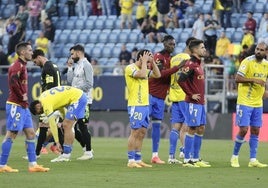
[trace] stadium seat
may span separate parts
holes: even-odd
[[[42,30],[34,30],[31,36],[32,43],[33,42],[34,42],[39,35],[41,31]]]
[[[97,43],[98,41],[98,37],[101,32],[100,30],[94,29],[96,30],[92,30],[88,38],[88,42],[91,43]]]
[[[212,3],[209,3],[205,2],[207,3],[203,4],[201,10],[202,8],[202,13],[206,14],[207,13],[212,13],[213,9],[212,7]]]
[[[66,21],[65,24],[64,29],[70,29],[68,30],[75,29],[75,24],[76,20],[74,20],[70,19]]]
[[[248,13],[246,12],[252,11],[253,13],[254,9],[254,3],[250,2],[244,2],[242,5],[242,9],[243,13]]]
[[[57,40],[58,44],[59,43],[65,44],[69,42],[69,35],[71,34],[71,30],[63,30],[59,36]]]
[[[264,4],[267,4],[267,0],[257,0],[258,3],[264,3]],[[251,0],[251,1],[254,1],[254,0]],[[253,2],[256,3],[256,2]],[[256,0],[255,1],[256,1]]]
[[[109,38],[109,33],[107,32],[101,32],[99,35],[98,42],[103,43],[107,43]]]
[[[254,14],[257,13],[264,13],[265,4],[261,2],[257,2],[254,6]],[[266,3],[268,3],[267,1]]]
[[[108,38],[108,42],[111,43],[117,43],[118,41],[118,32],[112,31],[109,36]]]
[[[107,29],[114,29],[114,27],[115,19],[110,17],[108,17],[104,22],[104,28]]]
[[[235,31],[232,35],[231,41],[235,43],[241,43],[242,39],[244,34],[243,31],[242,31],[236,30],[238,31]]]
[[[65,57],[66,58],[70,56],[70,48],[74,46],[74,44],[72,43],[68,43],[66,44],[65,44],[62,50],[62,57]]]
[[[145,47],[144,48],[148,50],[153,51],[153,50],[155,47],[155,43],[149,43],[145,44]]]
[[[62,56],[62,50],[64,47],[64,45],[62,44],[56,43],[54,46],[55,59],[56,58],[61,58]]]
[[[132,31],[129,35],[128,42],[132,43],[136,43],[140,41],[139,37],[140,39],[140,37],[139,33],[133,32]]]
[[[15,10],[15,9],[14,5],[10,4],[6,5],[7,6],[3,9],[2,16],[5,20],[6,19],[10,17],[10,16],[14,14]]]
[[[109,58],[102,58],[104,57],[98,59],[98,64],[101,66],[105,66],[108,61]]]
[[[136,47],[140,50],[140,49],[144,49],[145,45],[143,42],[138,42],[140,43],[136,43]]]
[[[26,36],[25,37],[26,41],[29,39],[31,39],[31,36],[33,32],[32,30],[26,30]]]
[[[85,48],[85,52],[91,56],[92,56],[91,53],[92,49],[94,48],[95,44],[89,43],[88,43],[83,47]]]
[[[111,57],[118,58],[121,51],[121,46],[114,46],[114,49],[113,47]]]
[[[224,32],[225,32],[225,36],[230,40],[232,40],[232,36],[235,31],[235,28],[226,28]]]
[[[60,19],[59,18],[55,24],[56,29],[60,29],[61,30],[65,29],[65,23],[67,22],[67,18],[63,17]],[[63,19],[64,18],[66,19]]]
[[[191,36],[191,33],[185,32],[183,31],[180,35],[179,40],[176,42],[184,42],[185,43],[187,39]]]
[[[62,67],[66,67],[66,62],[67,64],[68,57],[60,57],[62,58],[58,58],[57,65]]]
[[[75,23],[75,29],[79,29],[82,30],[84,29],[85,21],[82,19],[77,19]]]
[[[104,24],[105,20],[103,19],[97,19],[94,24],[95,25],[95,29],[99,29],[100,30],[104,29]]]
[[[241,14],[238,18],[238,23],[237,27],[243,27],[247,19],[247,15],[243,14]]]
[[[121,18],[119,18],[115,20],[114,27],[116,29],[121,29]]]
[[[180,46],[176,46],[173,53],[175,54],[182,53],[184,50],[184,48]]]
[[[118,38],[118,42],[123,43],[129,42],[128,41],[128,37],[129,39],[130,32],[122,31],[124,32],[119,33]]]
[[[182,31],[182,28],[174,28],[172,32],[171,33],[171,34],[174,38],[176,42],[179,41],[180,36]]]
[[[4,45],[8,45],[9,39],[9,35],[6,33],[2,35],[2,44]]]
[[[74,30],[74,32],[73,30],[69,36],[68,42],[71,43],[75,44],[78,43],[78,37],[80,34],[81,33],[79,29],[79,31]]]
[[[238,24],[238,20],[239,14],[237,13],[232,13],[231,18],[231,23],[232,27],[236,28]]]
[[[134,47],[136,47],[135,44],[135,43],[128,42],[127,44],[126,42],[126,46],[127,50],[131,52]]]
[[[88,42],[88,38],[90,35],[91,31],[89,30],[83,30],[83,32],[82,30],[78,36],[77,42],[80,43],[82,43],[87,44]]]
[[[109,46],[105,46],[102,48],[102,52],[101,57],[106,58],[110,58],[111,56],[112,48]]]
[[[163,43],[158,43],[155,45],[154,52],[158,52],[164,49]]]
[[[87,19],[85,22],[84,28],[87,29],[91,30],[95,28],[95,23],[94,25],[95,21],[94,19]]]
[[[91,51],[91,54],[92,58],[100,58],[102,54],[102,48],[98,47],[95,46]]]

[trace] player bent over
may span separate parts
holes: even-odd
[[[42,93],[39,100],[33,101],[30,106],[30,111],[35,115],[39,115],[43,113],[47,116],[51,131],[59,149],[62,149],[59,143],[58,132],[57,126],[55,122],[55,116],[52,115],[54,111],[58,110],[65,115],[62,124],[64,131],[64,135],[63,154],[56,158],[50,161],[53,162],[59,162],[70,161],[71,154],[72,150],[72,146],[74,141],[74,134],[73,127],[77,121],[79,119],[84,117],[85,110],[87,103],[87,99],[85,95],[82,90],[73,87],[67,86],[59,86],[50,89]],[[67,108],[67,112],[65,114],[65,108]]]

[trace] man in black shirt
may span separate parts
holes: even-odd
[[[42,68],[41,79],[41,84],[42,92],[43,92],[54,87],[59,86],[61,85],[61,81],[60,74],[58,67],[46,58],[44,53],[41,49],[36,49],[33,53],[32,59],[35,65],[39,66]],[[46,140],[47,138],[47,132],[49,127],[48,123],[43,120],[44,116],[40,115],[39,122],[39,135],[36,147],[36,155],[39,157],[42,146]],[[63,135],[62,130],[60,127],[58,131],[59,135],[59,141],[62,146],[63,144]],[[55,151],[53,146],[52,145],[51,149],[53,152]]]

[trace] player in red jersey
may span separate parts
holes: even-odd
[[[179,84],[185,93],[186,95],[185,99],[186,103],[186,111],[185,113],[186,123],[189,128],[186,134],[185,139],[185,145],[184,152],[185,154],[183,166],[188,167],[210,167],[210,165],[200,159],[200,150],[205,129],[206,120],[205,103],[205,97],[204,99],[205,92],[205,88],[204,71],[201,64],[201,58],[205,56],[206,52],[203,40],[194,40],[189,43],[189,48],[191,52],[191,59],[186,61],[179,78]]]
[[[13,142],[17,136],[18,132],[23,131],[26,137],[25,142],[26,149],[29,163],[28,168],[29,172],[46,172],[50,169],[37,164],[36,160],[35,147],[35,134],[33,126],[32,118],[28,106],[28,82],[27,67],[26,69],[27,62],[31,60],[33,52],[30,44],[26,42],[22,42],[16,45],[16,52],[19,57],[9,68],[8,73],[8,79],[9,95],[6,104],[6,127],[7,131],[1,147],[2,151],[0,158],[0,172],[18,172],[18,169],[14,169],[7,165],[9,157]]]
[[[164,50],[157,52],[154,56],[154,60],[157,64],[161,73],[161,78],[150,78],[149,81],[150,106],[150,115],[152,123],[152,157],[151,162],[158,164],[164,164],[165,162],[160,159],[158,155],[159,144],[160,140],[160,126],[164,115],[165,105],[164,101],[168,92],[170,84],[170,75],[180,70],[177,66],[170,69],[170,64],[171,54],[174,50],[175,46],[175,41],[174,37],[170,35],[166,35],[163,39]]]

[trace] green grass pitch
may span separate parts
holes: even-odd
[[[126,167],[127,161],[127,138],[92,138],[92,143],[94,151],[94,159],[89,161],[77,161],[76,158],[82,155],[82,149],[75,141],[72,157],[72,161],[60,163],[51,163],[50,160],[57,156],[52,153],[45,155],[41,155],[41,159],[38,159],[38,163],[50,168],[50,171],[46,173],[29,173],[27,170],[27,162],[21,157],[25,155],[24,142],[24,136],[19,136],[14,143],[9,161],[9,165],[20,170],[20,173],[0,173],[0,187],[21,188],[46,188],[50,187],[57,188],[82,188],[86,187],[115,188],[141,187],[152,188],[193,187],[203,188],[218,187],[216,188],[227,187],[256,188],[268,186],[268,168],[247,168],[249,157],[248,143],[245,143],[242,147],[240,155],[240,168],[231,168],[229,162],[232,152],[233,146],[233,142],[229,140],[204,140],[201,153],[203,159],[209,161],[212,166],[211,168],[185,168],[180,165],[153,165],[153,168],[131,169]],[[260,143],[258,151],[258,160],[264,163],[268,163],[268,147],[267,143]],[[151,156],[151,139],[145,139],[143,146],[143,160],[149,163]],[[160,150],[159,154],[162,159],[166,161],[168,157],[169,140],[163,138],[160,143]],[[4,136],[0,136],[1,141]]]

